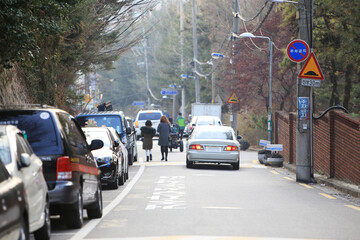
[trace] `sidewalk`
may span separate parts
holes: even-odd
[[[346,183],[342,181],[332,178],[328,178],[324,175],[314,174],[315,180],[320,184],[324,184],[327,186],[332,187],[344,193],[349,194],[354,197],[360,198],[360,186],[353,184]],[[295,173],[296,173],[296,165],[283,162],[283,167]],[[255,146],[250,146],[249,150],[252,151],[258,151],[264,148],[261,147]]]
[[[315,179],[317,183],[332,187],[344,193],[349,194],[355,197],[360,197],[360,186],[343,182],[344,181],[337,180],[333,178],[328,178],[324,175],[314,174]],[[293,172],[296,172],[296,165],[283,162],[283,167]]]

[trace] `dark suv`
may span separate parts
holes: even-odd
[[[85,135],[76,121],[70,114],[62,110],[44,105],[14,105],[12,106],[0,106],[0,124],[9,124],[17,126],[21,131],[30,144],[36,155],[40,157],[43,163],[43,172],[48,186],[50,202],[50,211],[52,215],[61,215],[65,220],[67,225],[72,228],[80,228],[83,224],[83,208],[87,209],[88,218],[100,218],[102,215],[102,198],[100,176],[100,172],[91,151],[102,147],[104,143],[100,140],[93,140],[90,146],[86,143]]]
[[[125,145],[128,151],[128,165],[132,165],[136,156],[136,142],[132,141],[133,134],[135,134],[133,129],[129,125],[126,120],[123,111],[101,111],[99,112],[85,112],[80,114],[76,116],[76,119],[82,127],[88,126],[93,127],[102,127],[100,126],[112,127],[116,130],[121,138],[121,140]]]

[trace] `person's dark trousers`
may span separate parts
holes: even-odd
[[[162,159],[160,160],[164,160],[164,153],[165,155],[165,161],[167,161],[168,151],[168,147],[166,146],[161,146],[161,151]]]

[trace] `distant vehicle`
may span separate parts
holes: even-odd
[[[104,126],[109,127],[113,127],[118,133],[122,141],[125,145],[128,151],[129,156],[128,161],[129,165],[131,165],[137,156],[136,144],[131,141],[131,137],[134,133],[131,127],[127,127],[128,125],[125,116],[124,112],[120,111],[102,111],[98,112],[85,112],[80,114],[76,116],[76,119],[79,123],[81,127],[89,126],[90,127],[100,127]]]
[[[61,215],[68,227],[73,228],[80,228],[83,224],[83,208],[87,209],[88,218],[100,218],[103,212],[100,172],[91,151],[102,147],[104,143],[100,140],[93,140],[90,146],[86,142],[85,135],[76,121],[70,114],[62,110],[44,105],[12,105],[10,106],[0,106],[0,124],[9,124],[17,126],[22,132],[24,136],[28,141],[36,155],[43,161],[43,172],[47,183],[50,203],[50,213],[53,215]]]
[[[191,111],[192,116],[215,116],[221,119],[221,114],[222,110],[221,108],[221,104],[217,103],[193,103],[191,104],[192,108],[192,113]]]
[[[107,127],[112,134],[115,139],[119,144],[119,147],[122,152],[122,154],[124,161],[124,166],[126,170],[125,171],[125,176],[127,180],[129,178],[128,171],[128,152],[125,145],[121,140],[120,137],[115,129],[111,127]]]
[[[186,132],[188,136],[191,134],[195,125],[196,119],[197,121],[197,116],[192,116],[191,120],[190,121],[187,125]]]
[[[36,156],[32,150],[29,144],[19,129],[12,125],[0,125],[0,157],[11,176],[16,176],[21,178],[24,183],[26,191],[25,200],[27,208],[27,222],[29,225],[29,232],[34,232],[35,239],[50,239],[51,229],[51,223],[50,218],[48,189],[42,170],[42,160]]]
[[[84,127],[83,130],[85,134],[88,143],[95,139],[101,139],[105,145],[102,148],[94,150],[92,152],[100,170],[101,170],[101,182],[106,185],[113,189],[118,189],[118,186],[124,184],[126,180],[125,175],[126,170],[124,164],[122,153],[119,148],[119,142],[115,141],[115,139],[110,131],[105,127]]]
[[[0,162],[0,201],[2,206],[0,208],[0,239],[5,240],[12,240],[14,239],[25,240],[29,238],[29,231],[26,217],[27,213],[25,207],[25,193],[23,181],[19,177],[15,176],[10,176],[1,160]]]
[[[140,110],[137,115],[135,122],[136,135],[137,141],[141,136],[141,130],[140,132],[141,127],[145,126],[146,119],[147,120],[151,120],[153,129],[154,127],[156,130],[160,122],[160,118],[163,116],[163,112],[160,110]],[[158,133],[155,134],[158,135]]]
[[[186,147],[186,164],[187,168],[191,168],[196,163],[224,163],[231,164],[234,170],[238,170],[240,165],[240,145],[238,141],[241,139],[241,136],[236,136],[232,128],[225,126],[197,126],[188,140]]]

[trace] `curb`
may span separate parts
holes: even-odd
[[[327,178],[327,177],[323,175],[315,174],[314,176],[317,183],[324,184],[328,186],[332,187],[344,193],[351,195],[351,196],[360,198],[360,186],[352,184],[346,183],[342,181],[331,178]],[[284,162],[283,164],[284,168],[296,173],[296,167],[295,165]]]

